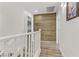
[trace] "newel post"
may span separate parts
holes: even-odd
[[[41,49],[41,29],[39,29],[39,55],[40,57]]]
[[[41,29],[38,30],[41,32]]]

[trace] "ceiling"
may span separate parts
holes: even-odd
[[[1,2],[0,4],[5,5],[9,5],[7,6],[13,5],[22,7],[27,11],[31,12],[33,14],[46,13],[47,13],[46,8],[49,7],[55,6],[54,10],[51,12],[54,12],[54,14],[57,10],[59,3],[60,2],[7,2],[5,3]]]
[[[46,8],[49,7],[55,6],[55,9],[51,12],[56,12],[58,7],[59,3],[55,2],[33,2],[29,3],[24,3],[24,6],[26,10],[34,14],[45,13],[47,13]]]

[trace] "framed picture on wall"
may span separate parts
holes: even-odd
[[[72,19],[78,16],[77,11],[77,2],[67,2],[67,11],[66,9],[67,15],[66,14],[67,17],[67,21]]]

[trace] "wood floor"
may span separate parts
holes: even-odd
[[[55,41],[45,41],[41,42],[41,52],[40,57],[62,57],[62,55],[60,51],[56,48],[56,44]]]

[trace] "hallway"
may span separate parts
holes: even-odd
[[[56,47],[56,41],[55,43],[56,39],[56,11],[59,4],[60,3],[41,3],[37,2],[39,3],[5,3],[7,4],[3,3],[0,3],[2,8],[0,9],[1,11],[0,10],[1,16],[2,18],[0,19],[1,23],[0,28],[0,57],[40,57],[38,56],[43,57],[60,57],[62,56],[60,52]],[[29,4],[29,9],[28,7]],[[35,18],[33,17],[36,16]],[[38,8],[39,6],[39,10]],[[53,7],[53,11],[52,9]],[[22,7],[19,7],[20,6]],[[36,11],[38,12],[35,12]],[[42,41],[44,42],[41,42]]]
[[[41,43],[41,52],[40,57],[62,57],[61,52],[58,50],[57,50],[55,41],[44,41],[42,42]]]

